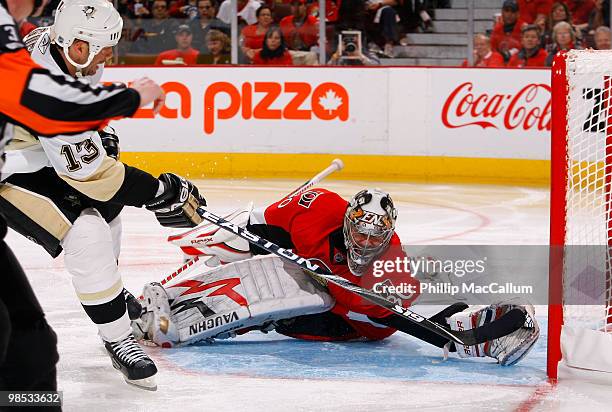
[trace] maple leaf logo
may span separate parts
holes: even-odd
[[[326,92],[324,96],[319,98],[319,103],[324,109],[328,111],[330,115],[342,105],[343,101],[334,91],[330,89]]]

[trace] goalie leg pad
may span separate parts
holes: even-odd
[[[460,312],[453,315],[448,319],[451,330],[465,330],[474,329],[489,323],[504,321],[503,316],[511,311],[519,310],[524,314],[525,320],[522,326],[507,335],[500,338],[491,340],[479,345],[469,346],[461,346],[457,345],[456,349],[458,356],[463,358],[472,357],[482,357],[486,356],[494,358],[503,366],[510,366],[521,360],[531,349],[539,337],[539,326],[535,318],[535,308],[530,304],[522,305],[512,301],[509,301],[491,305],[485,308],[470,312]]]
[[[185,344],[203,340],[222,339],[232,337],[242,330],[248,328],[267,329],[278,320],[328,311],[334,305],[334,299],[319,284],[315,282],[298,267],[285,265],[279,257],[267,255],[232,263],[212,269],[205,265],[199,265],[191,270],[192,276],[188,278],[182,278],[180,282],[169,282],[165,288],[170,310],[170,322],[178,333],[178,339],[171,344]],[[158,340],[159,332],[151,329],[160,326],[154,321],[147,325],[149,337]],[[161,313],[168,309],[161,305],[152,305],[151,311]]]
[[[205,255],[217,257],[221,264],[243,260],[252,257],[249,242],[239,237],[233,233],[208,222],[204,222],[197,227],[186,232],[167,237],[169,242],[181,248],[184,254],[191,256]],[[252,207],[252,203],[245,209],[240,209],[235,211],[224,218],[236,225],[243,228],[247,225]]]

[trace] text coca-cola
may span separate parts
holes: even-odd
[[[525,131],[531,130],[544,131],[551,131],[551,89],[549,85],[541,83],[533,83],[525,85],[514,93],[499,93],[493,94],[488,91],[479,92],[472,82],[464,82],[453,90],[445,101],[441,111],[441,120],[446,128],[458,128],[470,126],[479,126],[485,129],[490,128],[512,130],[518,129]]]

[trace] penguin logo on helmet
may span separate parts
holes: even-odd
[[[92,6],[86,6],[83,8],[83,12],[88,20],[91,19],[95,18],[94,15],[96,11],[96,8]]]

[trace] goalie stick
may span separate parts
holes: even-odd
[[[509,317],[507,322],[500,322],[505,316],[498,321],[473,329],[462,331],[452,331],[431,320],[397,304],[393,303],[371,291],[361,287],[298,255],[287,249],[281,247],[274,243],[248,231],[204,209],[200,206],[196,212],[204,219],[226,230],[230,231],[254,245],[297,265],[323,282],[330,282],[390,311],[411,322],[443,338],[460,345],[471,346],[483,343],[490,340],[504,336],[516,330],[521,326],[516,319]]]
[[[284,197],[285,198],[293,197],[302,193],[306,191],[322,181],[323,179],[336,171],[342,170],[344,167],[344,162],[340,159],[334,159],[331,164],[331,165],[326,168],[296,189],[289,194]]]

